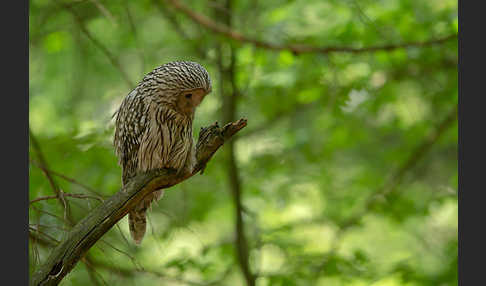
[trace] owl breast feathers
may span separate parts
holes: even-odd
[[[192,132],[192,124],[195,110],[207,94],[211,92],[211,81],[208,73],[199,63],[184,61],[168,63],[156,68],[145,76],[135,89],[127,95],[116,113],[114,144],[118,162],[122,169],[122,180],[123,186],[138,173],[161,168],[171,168],[179,172],[192,172],[195,162],[195,156]],[[159,200],[162,195],[162,190],[158,190],[146,196],[129,214],[129,226],[132,237],[138,245],[144,236],[146,227],[146,211],[153,201]]]

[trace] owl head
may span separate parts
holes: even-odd
[[[162,104],[168,105],[183,114],[192,117],[197,106],[201,103],[205,96],[212,91],[211,79],[205,68],[196,62],[186,61],[173,61],[165,64],[155,69],[145,76],[141,84],[141,88],[151,90],[155,100]]]

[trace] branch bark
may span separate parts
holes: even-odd
[[[422,47],[440,44],[457,38],[457,34],[452,34],[444,37],[421,42],[417,41],[395,44],[379,45],[360,48],[355,47],[337,46],[326,46],[290,45],[276,44],[252,38],[232,29],[227,25],[223,25],[213,21],[205,16],[195,12],[178,0],[165,0],[175,8],[183,13],[197,23],[210,30],[226,37],[240,42],[249,43],[257,47],[271,50],[280,51],[287,50],[297,55],[305,53],[317,53],[326,54],[339,52],[344,53],[352,53],[356,54],[361,53],[381,51],[389,51],[402,48],[418,47]]]
[[[230,123],[221,128],[217,123],[202,129],[196,147],[197,163],[193,173],[177,175],[174,170],[166,169],[155,170],[137,175],[117,193],[95,208],[68,233],[60,244],[53,249],[50,255],[34,274],[29,285],[58,285],[63,278],[73,269],[76,264],[95,243],[149,193],[158,189],[171,187],[185,180],[202,171],[215,152],[238,131],[245,127],[247,123],[246,119],[241,119]]]

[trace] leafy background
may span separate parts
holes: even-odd
[[[197,110],[194,131],[196,137],[200,127],[241,117],[248,117],[248,127],[217,153],[203,174],[169,189],[163,199],[150,211],[147,235],[139,248],[130,241],[126,217],[101,238],[60,285],[367,285],[382,286],[405,285],[457,285],[457,99],[457,1],[445,0],[320,1],[316,0],[232,0],[216,1],[175,0],[107,1],[95,0],[67,1],[31,0],[29,26],[29,119],[31,136],[29,178],[31,203],[29,207],[29,261],[31,274],[41,264],[71,225],[120,188],[120,172],[112,145],[113,131],[112,113],[145,73],[171,60],[194,60],[206,67],[213,79],[213,92]],[[196,21],[173,3],[184,3],[191,11],[257,40],[282,45],[282,50],[271,50],[225,36]],[[366,47],[413,43],[405,48],[379,49],[369,52],[326,52],[294,53],[286,47],[293,44],[317,47]],[[55,190],[82,196],[66,197],[69,213],[58,200],[45,198],[55,195]],[[446,37],[450,39],[430,44],[421,44]]]

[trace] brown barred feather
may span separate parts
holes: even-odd
[[[134,176],[138,173],[161,168],[172,168],[180,172],[191,172],[195,162],[195,156],[192,132],[192,123],[195,109],[205,95],[211,92],[211,82],[208,72],[196,62],[180,61],[168,63],[156,68],[145,76],[135,89],[125,97],[116,113],[114,143],[116,155],[118,156],[118,163],[122,168],[122,184],[124,185]],[[134,209],[129,212],[129,227],[131,236],[138,245],[144,237],[146,227],[146,211],[153,202],[159,200],[164,193],[161,189],[146,196]],[[189,93],[189,97],[182,97]]]

